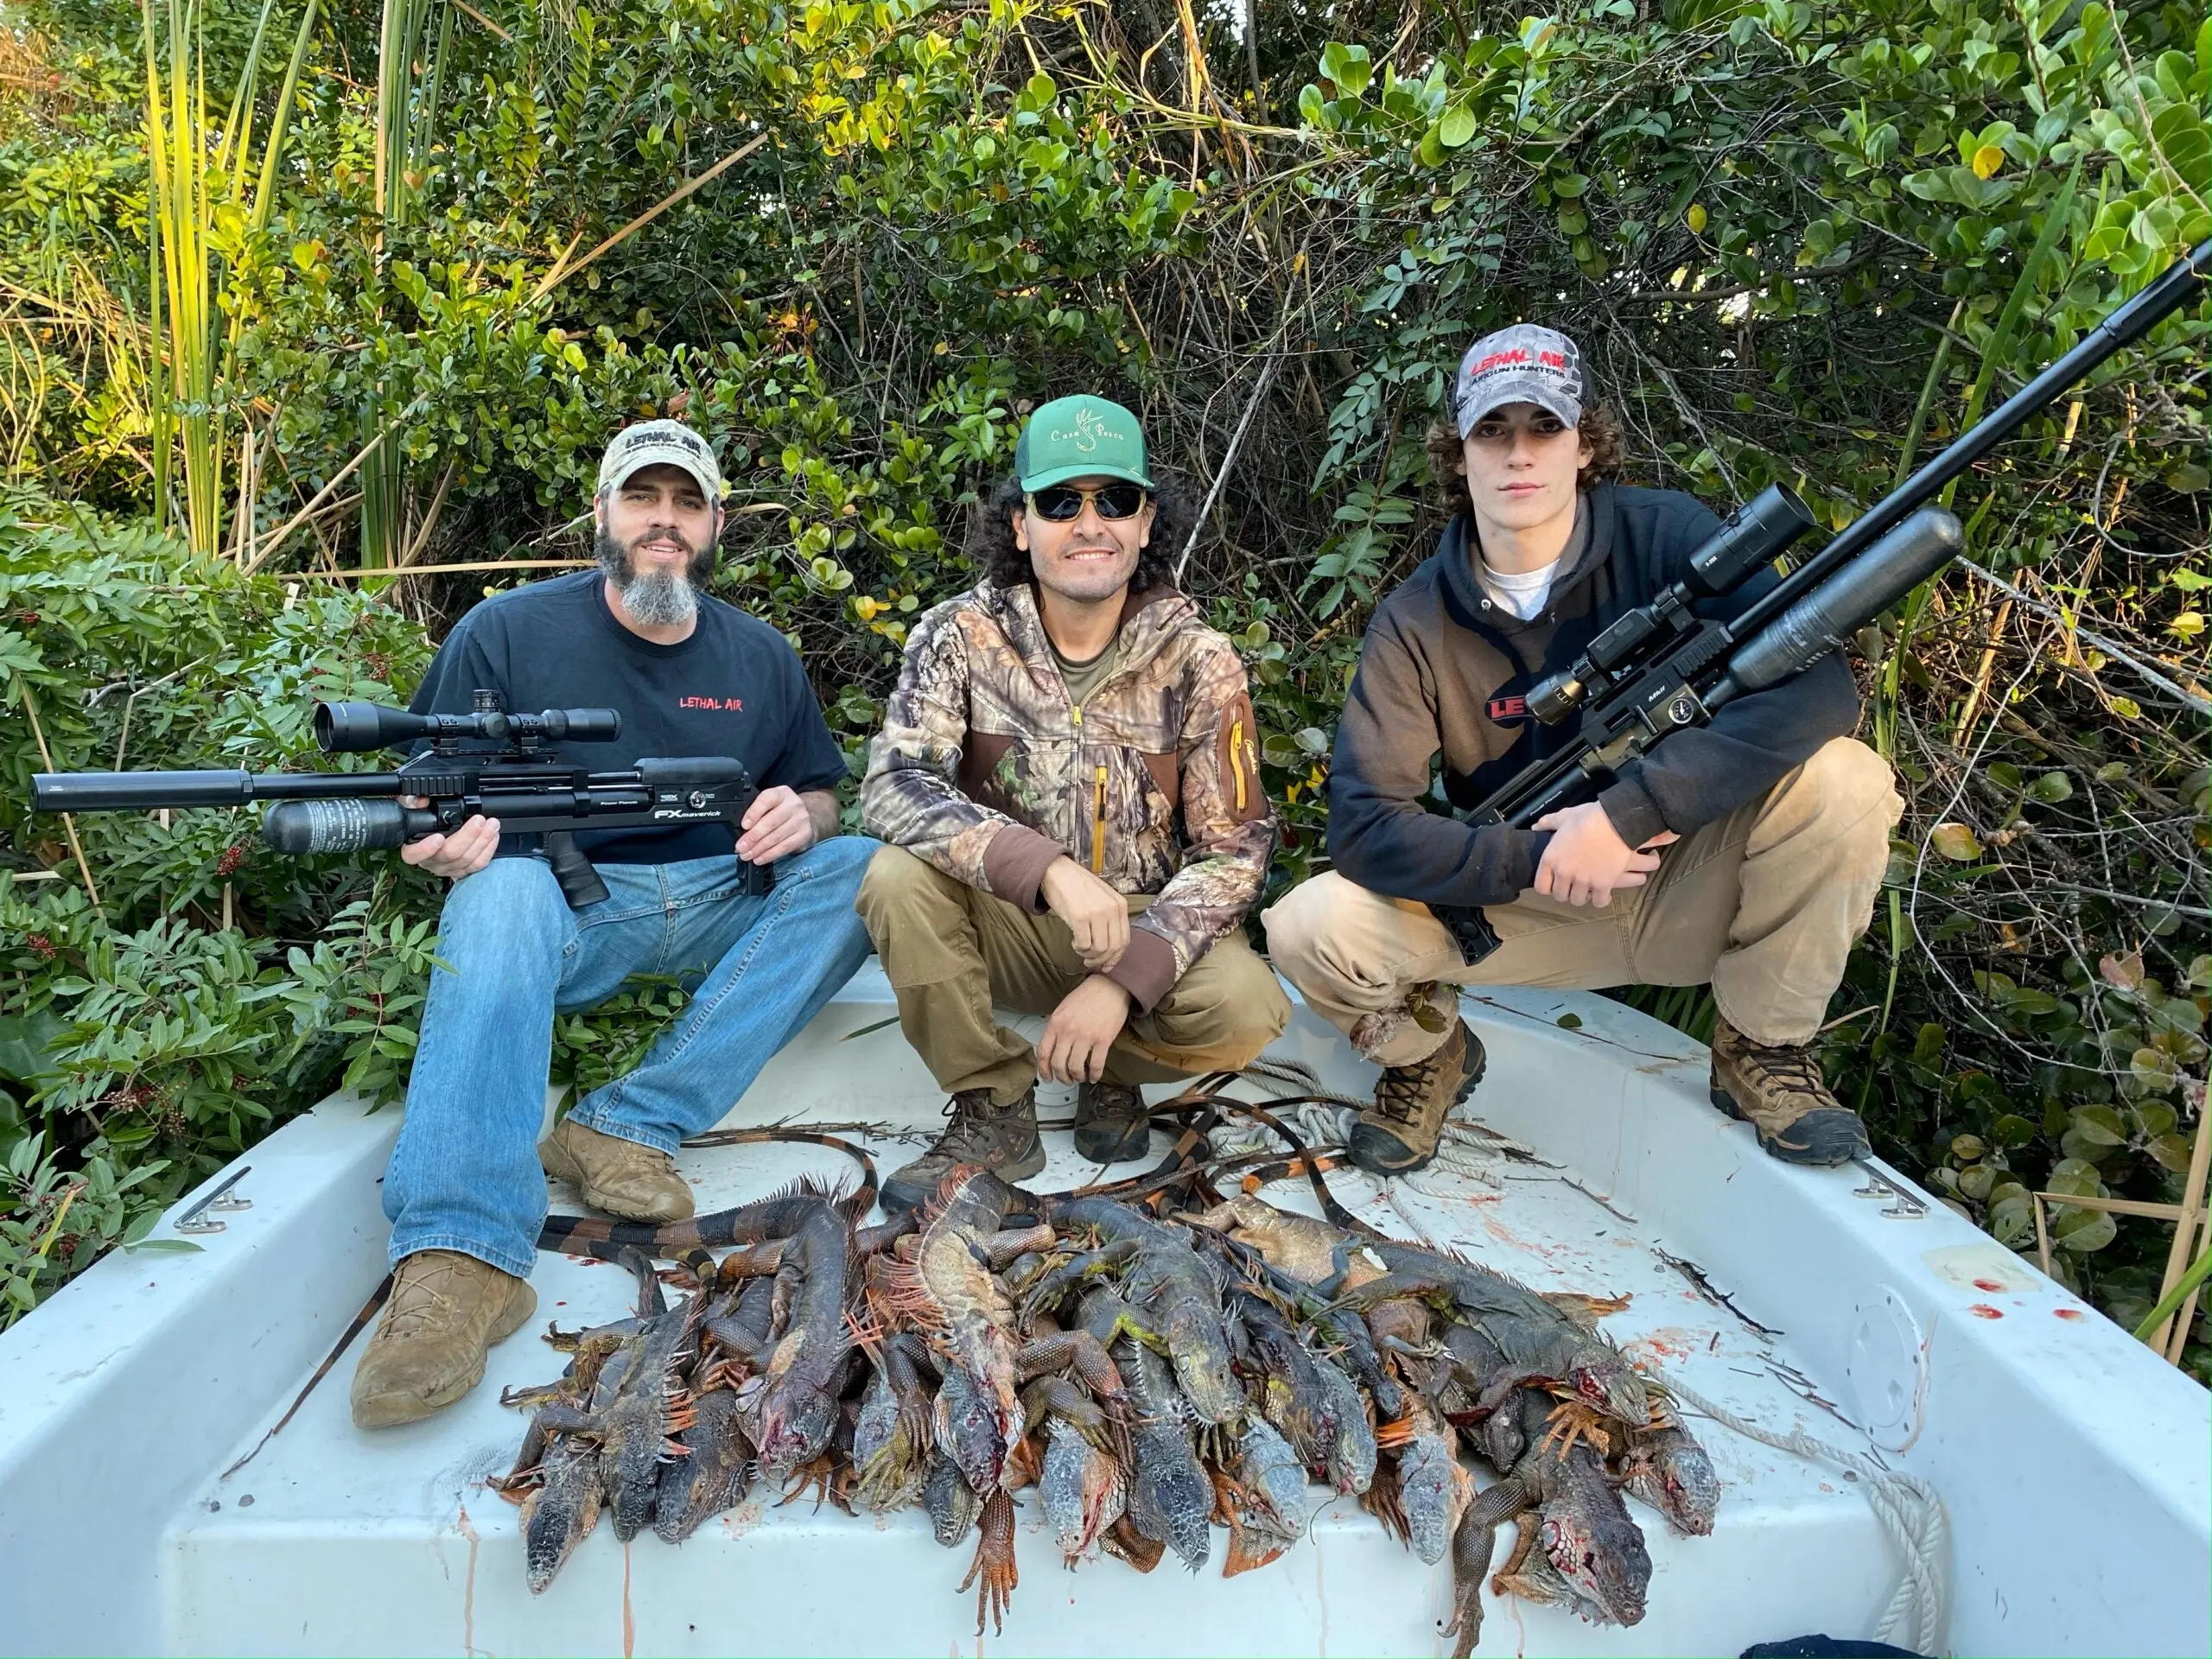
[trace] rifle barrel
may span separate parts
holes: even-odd
[[[2137,340],[2198,294],[2212,270],[2212,238],[2176,262],[2157,279],[2103,318],[2082,340],[1997,409],[1975,424],[1735,620],[1731,630],[1740,639],[1749,639],[1831,571],[1893,527],[1908,513],[2012,436],[2026,421],[2113,353]]]
[[[1829,651],[1841,648],[1851,636],[1958,555],[1963,545],[1963,531],[1955,517],[1939,508],[1922,508],[1908,517],[1862,556],[1808,593],[1785,613],[1738,648],[1730,660],[1727,674],[1705,698],[1708,709],[1717,709],[1737,696],[1765,689],[1796,675]]]
[[[34,810],[42,812],[79,812],[237,806],[256,800],[373,798],[397,794],[400,784],[392,773],[315,773],[256,774],[240,771],[203,771],[62,773],[35,773],[32,781]]]

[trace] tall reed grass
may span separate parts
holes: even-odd
[[[196,0],[143,0],[149,289],[149,381],[156,521],[179,524],[194,549],[213,556],[223,548],[226,499],[232,493],[232,468],[249,487],[254,468],[251,443],[234,459],[230,452],[229,413],[237,389],[232,374],[245,308],[224,301],[237,294],[239,273],[252,244],[264,236],[275,200],[299,78],[313,37],[319,0],[305,0],[283,83],[257,141],[259,70],[279,0],[264,0],[250,51],[219,129],[213,122],[204,71],[203,15]],[[238,511],[252,513],[250,486]]]

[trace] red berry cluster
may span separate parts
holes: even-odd
[[[215,866],[216,874],[226,878],[235,873],[246,861],[249,850],[247,843],[242,842],[230,845],[219,855]]]
[[[49,937],[43,933],[32,933],[26,938],[25,944],[33,955],[41,961],[51,961],[56,954],[56,950]]]
[[[365,653],[364,662],[371,674],[378,681],[388,682],[391,665],[390,656],[385,652],[372,651]]]

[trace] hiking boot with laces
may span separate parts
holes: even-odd
[[[880,1201],[886,1216],[899,1216],[930,1201],[951,1171],[960,1165],[982,1166],[1010,1185],[1041,1171],[1046,1160],[1038,1133],[1033,1086],[1012,1102],[995,1105],[987,1087],[954,1093],[944,1110],[950,1122],[928,1152],[893,1173],[882,1186]]]
[[[695,1213],[695,1198],[669,1154],[653,1147],[607,1135],[564,1116],[537,1148],[541,1163],[548,1174],[577,1186],[586,1205],[607,1215],[653,1224],[690,1218]]]
[[[1452,1107],[1466,1099],[1483,1076],[1487,1057],[1481,1042],[1463,1020],[1458,1020],[1441,1047],[1421,1061],[1386,1068],[1377,1084],[1374,1106],[1362,1115],[1349,1139],[1348,1155],[1354,1166],[1379,1177],[1402,1174],[1421,1169],[1434,1158],[1444,1122]]]
[[[1833,1166],[1872,1155],[1864,1125],[1858,1114],[1842,1105],[1829,1090],[1809,1046],[1763,1046],[1746,1038],[1724,1019],[1718,1020],[1712,1047],[1711,1100],[1722,1111],[1751,1124],[1764,1149],[1779,1160],[1803,1166]]]
[[[350,1394],[353,1421],[365,1430],[419,1421],[459,1399],[483,1379],[487,1350],[520,1328],[536,1311],[537,1298],[527,1282],[466,1254],[434,1249],[408,1255],[398,1264],[383,1316],[357,1367]]]
[[[1079,1154],[1095,1164],[1109,1164],[1140,1158],[1147,1152],[1149,1142],[1149,1120],[1141,1090],[1134,1086],[1102,1083],[1079,1084],[1073,1140]]]

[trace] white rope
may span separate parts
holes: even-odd
[[[1939,1495],[1930,1484],[1910,1474],[1883,1466],[1870,1459],[1833,1447],[1798,1430],[1782,1435],[1748,1422],[1669,1377],[1662,1384],[1669,1395],[1738,1434],[1802,1459],[1827,1463],[1853,1473],[1878,1520],[1897,1547],[1904,1560],[1904,1573],[1872,1635],[1877,1641],[1898,1642],[1929,1656],[1944,1652],[1948,1610],[1951,1548],[1947,1516]]]
[[[1359,1112],[1353,1106],[1321,1102],[1311,1102],[1271,1113],[1290,1128],[1311,1152],[1338,1150],[1346,1143]],[[1207,1132],[1208,1143],[1215,1158],[1231,1158],[1280,1148],[1279,1140],[1271,1129],[1259,1120],[1241,1116]]]

